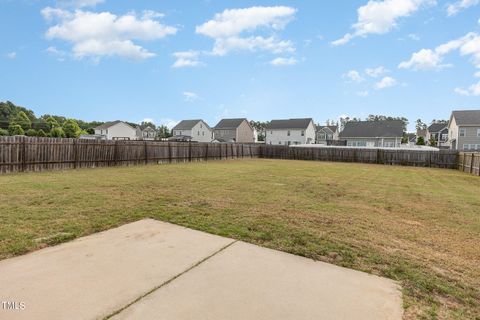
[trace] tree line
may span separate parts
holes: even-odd
[[[95,134],[94,128],[105,123],[98,121],[93,121],[89,122],[77,119],[71,119],[61,116],[46,114],[37,117],[33,111],[24,107],[16,105],[9,101],[4,102],[0,102],[0,136],[15,135],[21,135],[43,137],[72,138],[77,138],[83,134]],[[156,127],[152,122],[143,122],[139,125],[134,123],[127,122],[130,126],[143,128],[150,126],[156,130],[159,138],[167,138],[171,136],[170,130],[164,125]]]

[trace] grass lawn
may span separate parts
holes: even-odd
[[[232,160],[203,163],[77,170],[0,176],[0,260],[147,217],[161,220],[360,270],[388,277],[399,281],[403,287],[406,319],[480,319],[480,178],[452,170],[337,163],[273,160]]]

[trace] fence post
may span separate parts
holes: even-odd
[[[475,155],[473,152],[471,155],[470,171],[470,173],[473,173],[473,167],[474,163]]]
[[[465,172],[466,164],[466,153],[464,152],[463,156],[463,160],[462,171]]]
[[[118,166],[118,142],[116,139],[114,142],[114,166]]]
[[[26,171],[26,137],[22,137],[22,158],[21,156],[22,162],[22,172]]]
[[[208,161],[208,155],[209,145],[210,144],[206,143],[205,154],[205,161]]]
[[[77,160],[78,162],[77,155],[78,152],[77,147],[77,139],[73,139],[73,147],[74,163],[74,169],[77,169]]]
[[[148,165],[148,154],[147,141],[144,141],[144,149],[145,161],[144,159],[146,165],[147,163]]]
[[[169,163],[172,163],[172,158],[171,147],[170,142],[167,142],[168,146],[168,151]]]

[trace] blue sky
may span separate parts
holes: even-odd
[[[88,120],[127,120],[137,122],[151,118],[156,123],[172,124],[182,119],[203,118],[213,126],[222,117],[245,117],[255,120],[301,117],[313,117],[318,123],[345,115],[364,118],[369,114],[382,114],[408,117],[412,125],[418,117],[429,123],[433,119],[448,118],[452,109],[480,109],[480,0],[435,1],[431,0],[337,1],[251,1],[201,0],[197,1],[87,0],[42,1],[30,0],[0,0],[0,98],[33,109],[37,115],[47,113]]]

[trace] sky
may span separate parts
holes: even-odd
[[[140,122],[146,119],[171,126],[183,119],[203,119],[213,126],[222,118],[246,117],[251,120],[264,121],[275,119],[313,117],[318,124],[344,116],[366,118],[370,113],[407,117],[413,130],[415,120],[420,118],[427,123],[434,119],[448,119],[453,109],[480,109],[480,0],[398,0],[368,1],[364,0],[332,1],[305,0],[301,1],[200,0],[196,1],[96,0],[0,0],[0,101],[10,101],[33,110],[37,115],[53,114],[90,121],[122,120]]]

